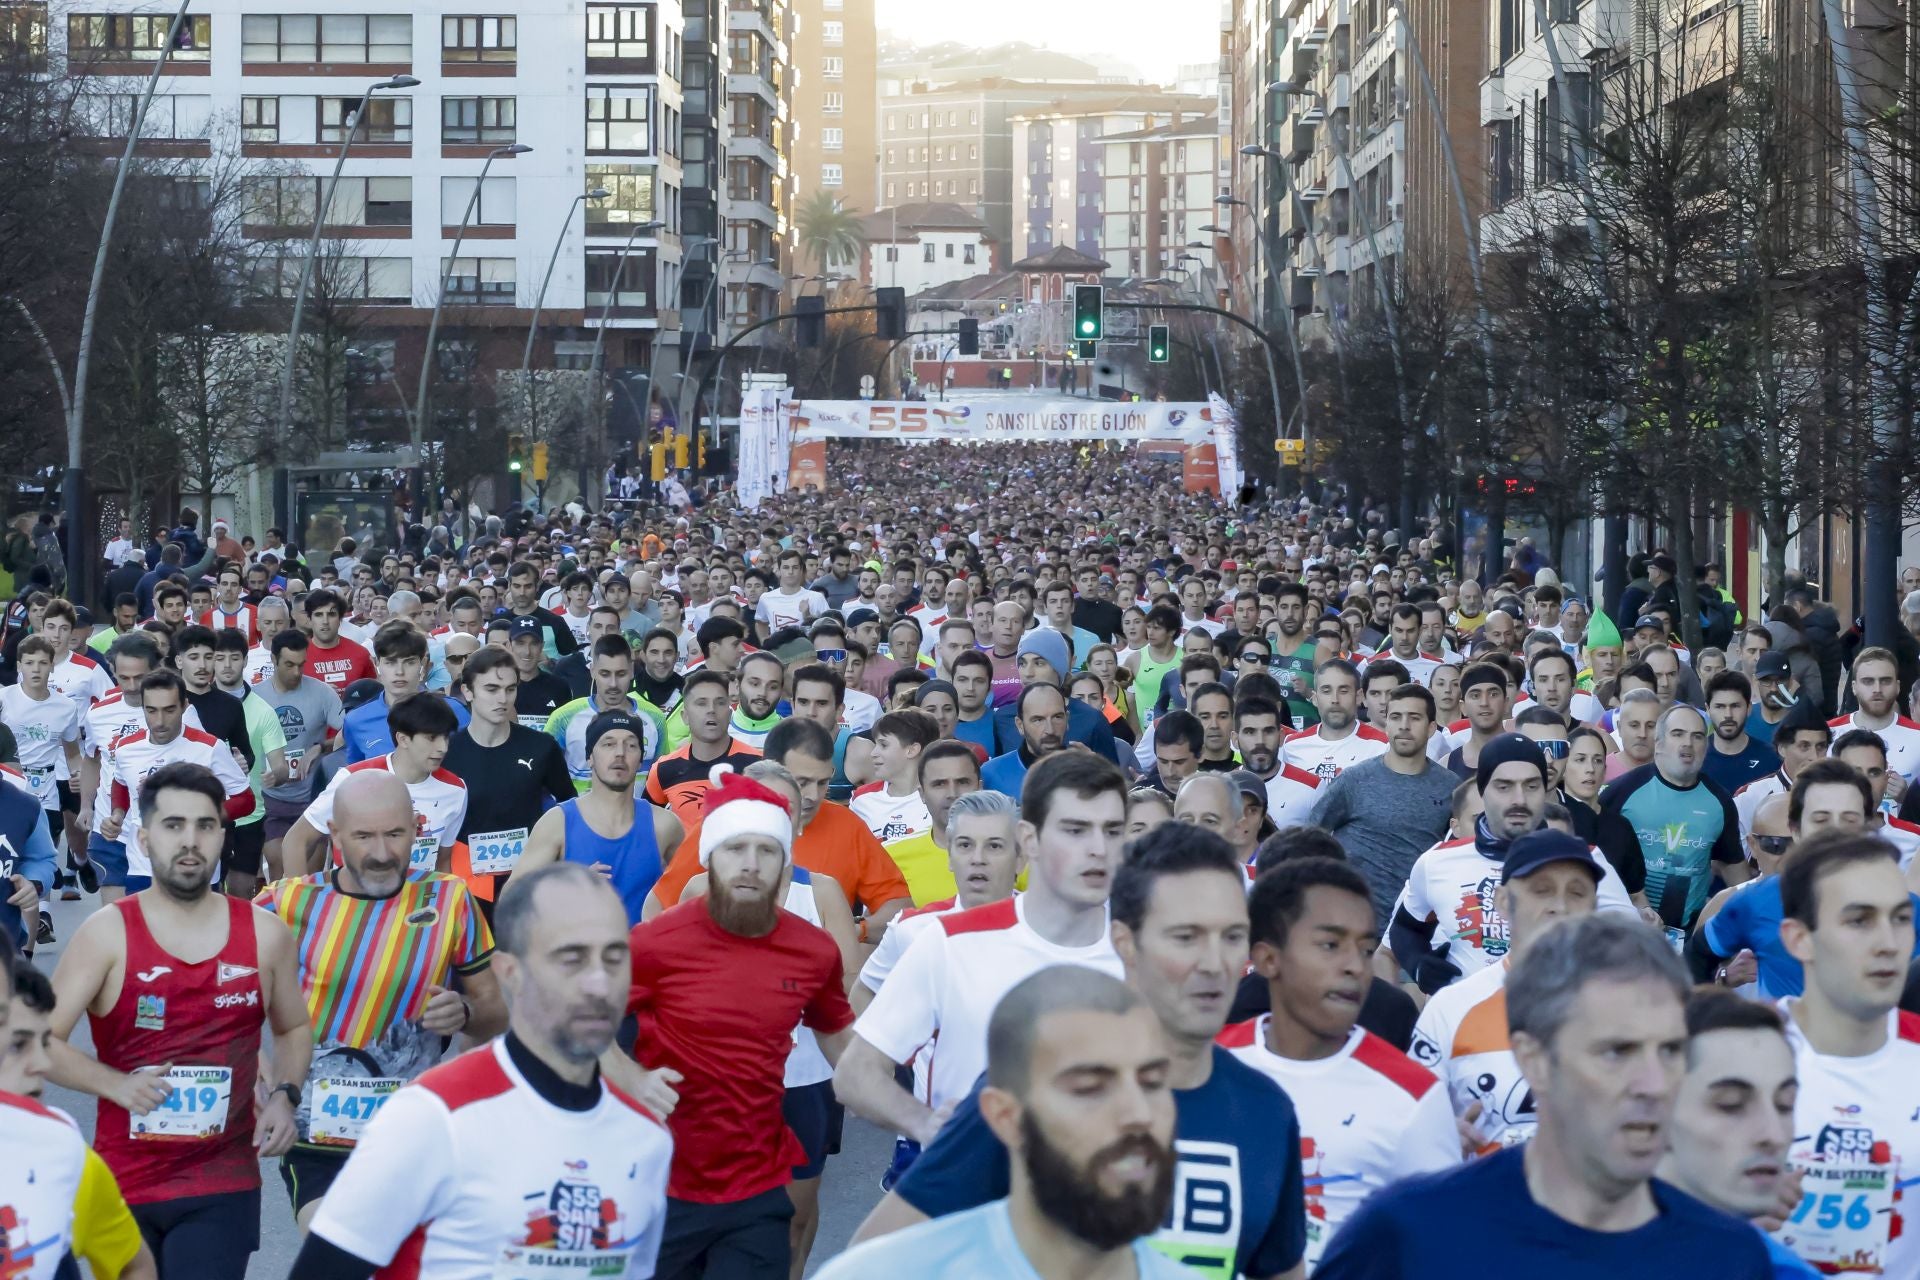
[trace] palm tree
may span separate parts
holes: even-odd
[[[799,247],[822,271],[829,271],[858,261],[864,243],[857,214],[843,206],[838,198],[826,191],[819,191],[805,200],[796,214]]]

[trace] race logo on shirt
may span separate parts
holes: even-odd
[[[1488,875],[1463,893],[1454,911],[1455,930],[1452,938],[1470,946],[1478,946],[1490,958],[1497,959],[1505,956],[1510,946],[1509,924],[1493,907],[1494,897],[1499,885],[1498,875]]]
[[[61,1236],[56,1232],[41,1240],[34,1240],[27,1222],[15,1206],[0,1202],[0,1280],[14,1280],[30,1275],[38,1260],[61,1243]]]
[[[165,1028],[166,999],[163,995],[136,995],[136,1005],[134,1025],[138,1029],[158,1031]]]
[[[1163,1226],[1147,1241],[1156,1251],[1203,1275],[1228,1280],[1235,1275],[1243,1199],[1239,1149],[1231,1144],[1197,1140],[1175,1140],[1177,1159],[1173,1199]]]
[[[528,1201],[544,1201],[531,1209],[527,1218],[524,1237],[519,1243],[528,1248],[573,1251],[604,1250],[609,1247],[611,1227],[619,1220],[619,1210],[614,1200],[603,1196],[598,1185],[575,1178],[563,1178],[556,1181],[548,1192],[528,1194]]]

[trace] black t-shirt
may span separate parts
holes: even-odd
[[[467,784],[468,808],[457,838],[464,840],[473,832],[494,832],[523,828],[530,830],[544,811],[549,798],[556,803],[575,797],[575,792],[561,747],[553,737],[518,724],[511,726],[506,742],[497,747],[482,747],[473,738],[469,729],[459,730],[450,741],[444,767]]]
[[[1357,1019],[1358,1025],[1404,1052],[1410,1049],[1420,1009],[1411,996],[1398,986],[1375,976],[1370,983]],[[1227,1018],[1227,1025],[1233,1025],[1271,1012],[1271,998],[1267,981],[1254,972],[1242,978]]]
[[[565,681],[547,671],[539,671],[533,678],[520,681],[516,697],[516,713],[523,725],[532,728],[532,719],[537,716],[544,726],[545,718],[574,697]]]
[[[518,614],[508,610],[506,617],[533,617],[541,622],[553,640],[554,648],[558,655],[563,656],[574,653],[581,647],[569,624],[557,614],[547,609],[537,606],[527,614]]]
[[[549,665],[547,670],[565,682],[573,698],[590,696],[591,691],[591,677],[587,651],[581,650],[557,660]]]
[[[256,761],[256,756],[247,727],[245,711],[240,700],[214,687],[197,694],[189,690],[185,693],[187,702],[196,712],[203,729],[239,751],[246,761],[246,768],[250,773]]]
[[[1105,601],[1080,597],[1074,603],[1071,620],[1075,626],[1083,628],[1105,641],[1112,642],[1120,633],[1123,611],[1115,604]]]
[[[633,682],[634,691],[661,711],[670,714],[676,706],[685,682],[685,676],[676,672],[670,673],[666,679],[657,681],[648,674],[644,667],[637,667]]]

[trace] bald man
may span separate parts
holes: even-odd
[[[408,789],[398,777],[382,769],[349,773],[338,789],[328,828],[333,855],[320,873],[271,883],[256,902],[281,918],[295,935],[301,985],[310,1012],[315,1042],[312,1063],[296,1110],[297,1140],[280,1164],[298,1223],[304,1230],[375,1112],[393,1092],[439,1060],[445,1037],[461,1033],[477,1043],[503,1030],[508,1017],[490,964],[494,941],[463,879],[433,872],[407,878],[417,822]],[[332,939],[356,938],[354,947],[328,945]]]

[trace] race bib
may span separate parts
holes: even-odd
[[[143,1139],[202,1140],[222,1134],[228,1115],[232,1085],[232,1068],[201,1066],[176,1066],[158,1076],[172,1087],[165,1101],[144,1116],[130,1116],[131,1137]]]
[[[538,714],[526,715],[522,714],[516,717],[519,724],[537,732],[544,732],[549,717],[545,714]]]
[[[27,787],[36,800],[45,808],[54,808],[57,803],[57,782],[55,772],[51,767],[43,769],[27,769],[23,771]]]
[[[546,1280],[558,1276],[574,1280],[616,1280],[627,1273],[628,1253],[593,1250],[565,1250],[509,1246],[502,1250],[493,1270],[493,1280]]]
[[[1836,1164],[1795,1161],[1803,1176],[1801,1202],[1775,1235],[1791,1251],[1820,1271],[1870,1275],[1881,1275],[1891,1231],[1896,1180],[1891,1164]]]
[[[415,871],[435,869],[441,844],[438,835],[430,835],[416,838],[411,847],[410,862],[410,869]]]
[[[310,1140],[317,1144],[336,1146],[353,1146],[359,1141],[367,1124],[404,1081],[396,1079],[370,1078],[321,1078],[314,1081],[309,1122]]]
[[[506,874],[514,870],[524,850],[529,831],[527,827],[471,834],[467,837],[471,871],[475,874]]]

